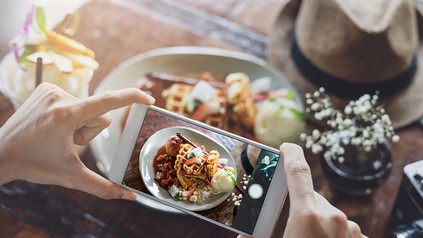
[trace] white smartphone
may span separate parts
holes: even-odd
[[[241,137],[179,115],[161,108],[145,105],[134,105],[130,112],[113,161],[109,175],[111,181],[137,193],[140,199],[151,199],[241,234],[261,238],[270,237],[283,206],[287,193],[287,184],[283,166],[283,161],[279,150]]]

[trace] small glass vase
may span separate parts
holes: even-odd
[[[350,194],[363,195],[370,194],[386,180],[392,168],[391,148],[389,142],[384,142],[371,151],[367,152],[360,146],[349,145],[345,147],[344,161],[338,161],[337,159],[325,158],[322,155],[321,164],[323,172],[326,176],[330,184],[337,189]]]

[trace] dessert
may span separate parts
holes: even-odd
[[[4,57],[0,66],[0,77],[2,85],[2,91],[9,97],[16,108],[26,100],[35,88],[35,72],[37,59],[41,57],[43,64],[43,73],[42,80],[57,85],[75,97],[81,97],[88,96],[88,84],[92,76],[93,72],[98,66],[95,56],[93,51],[80,43],[72,39],[51,30],[46,29],[44,12],[42,8],[34,6],[28,15],[21,32],[11,41],[12,51]]]
[[[265,100],[259,105],[254,128],[255,135],[259,141],[270,146],[277,148],[284,142],[289,142],[296,141],[299,134],[303,131],[305,126],[303,114],[294,101],[286,98],[270,98]]]
[[[235,178],[232,172],[224,169],[220,169],[220,170],[216,172],[212,178],[211,183],[211,184],[215,191],[221,193],[228,192],[232,191],[236,182]]]
[[[225,82],[228,86],[227,93],[227,97],[228,101],[232,108],[237,118],[246,128],[250,129],[254,126],[256,110],[255,109],[254,100],[250,90],[250,79],[246,74],[242,73],[231,73],[226,77]]]
[[[282,142],[295,142],[304,128],[304,121],[303,112],[299,105],[294,101],[294,91],[284,88],[272,89],[272,80],[268,78],[260,78],[250,81],[249,76],[242,72],[232,73],[218,77],[206,72],[202,74],[197,78],[192,78],[155,72],[150,72],[138,87],[156,98],[156,105],[177,113],[233,133],[277,148]],[[123,116],[122,129],[129,112],[128,108]]]
[[[232,191],[236,184],[236,180],[234,174],[236,170],[231,167],[226,165],[227,159],[220,159],[219,151],[213,150],[208,151],[204,146],[198,146],[180,134],[178,133],[168,138],[167,142],[158,151],[153,161],[155,180],[160,186],[168,191],[171,197],[176,199],[189,201],[199,204],[207,203],[214,194]]]
[[[195,86],[179,83],[175,83],[169,88],[163,91],[162,95],[165,100],[165,108],[182,115],[191,117],[192,119],[205,122],[207,124],[220,128],[224,128],[224,119],[226,112],[226,95],[223,90],[216,88],[204,81],[198,81]]]

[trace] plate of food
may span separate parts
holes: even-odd
[[[138,87],[156,98],[156,105],[244,137],[249,138],[274,147],[285,141],[296,141],[304,128],[303,107],[301,99],[294,87],[286,80],[284,76],[266,62],[251,55],[240,52],[222,49],[203,47],[171,47],[152,50],[135,56],[122,63],[106,76],[95,90],[94,94],[104,91],[132,87]],[[129,110],[129,107],[111,111],[112,124],[91,141],[90,146],[98,167],[104,174],[108,174]]]
[[[141,150],[139,158],[139,167],[142,180],[149,191],[153,196],[192,211],[201,211],[210,209],[219,205],[227,199],[236,185],[236,174],[235,163],[230,153],[222,143],[204,133],[190,128],[177,126],[162,129],[154,133],[146,142]]]

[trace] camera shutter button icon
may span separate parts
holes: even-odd
[[[261,185],[256,183],[252,184],[248,189],[248,193],[251,198],[255,199],[259,199],[263,194],[263,189]]]

